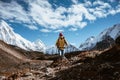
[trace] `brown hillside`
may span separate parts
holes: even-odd
[[[120,50],[119,48],[120,46],[116,46],[102,53],[94,58],[86,57],[81,61],[77,60],[79,61],[74,64],[64,65],[64,63],[62,63],[63,65],[67,67],[68,66],[69,66],[68,68],[61,70],[57,72],[56,73],[54,78],[48,79],[51,80],[120,80]],[[61,62],[66,62],[62,60]]]
[[[21,53],[10,46],[4,42],[2,41],[0,41],[0,71],[1,73],[3,69],[3,71],[7,69],[9,69],[6,71],[10,70],[10,68],[14,67],[22,62],[24,62],[28,60],[24,55],[21,54],[23,53]]]

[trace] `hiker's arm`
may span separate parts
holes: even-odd
[[[58,38],[55,45],[56,46],[58,46]]]
[[[68,44],[66,40],[64,40],[67,47]]]

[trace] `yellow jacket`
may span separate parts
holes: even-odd
[[[64,50],[64,49],[67,44],[67,43],[64,37],[62,36],[58,38],[56,42],[56,45],[58,49],[63,50]]]

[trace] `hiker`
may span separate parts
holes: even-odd
[[[58,50],[59,56],[61,52],[61,56],[64,57],[64,49],[66,45],[67,47],[67,43],[62,33],[59,33],[59,37],[56,42],[56,46]]]

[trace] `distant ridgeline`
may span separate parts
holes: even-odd
[[[89,38],[83,43],[80,45],[79,49],[84,51],[85,50],[95,50],[95,49],[99,50],[103,50],[107,48],[111,47],[115,44],[115,40],[119,35],[120,37],[120,24],[118,24],[114,25],[114,26],[104,30],[104,31],[100,33],[97,37],[93,37],[93,36]]]
[[[79,51],[79,49],[74,46],[70,44],[65,48],[64,52],[67,53],[77,51]],[[47,49],[46,50],[46,54],[57,54],[58,53],[58,49],[54,46],[52,47],[51,47]]]

